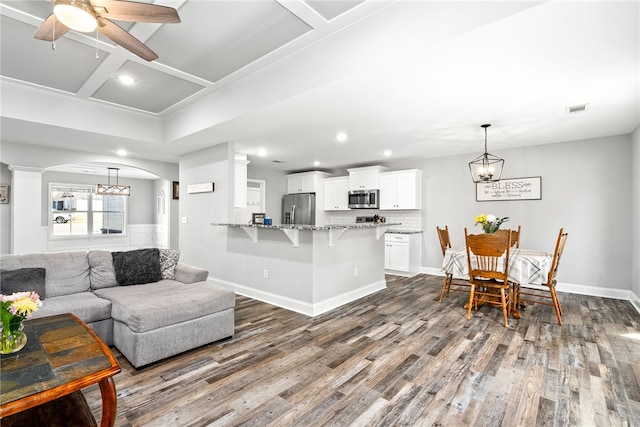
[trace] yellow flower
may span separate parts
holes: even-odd
[[[15,314],[24,317],[29,317],[32,313],[38,309],[41,304],[36,301],[30,297],[24,297],[26,298],[21,298],[17,300],[13,301],[11,305],[13,309]]]
[[[484,214],[480,214],[475,217],[475,223],[478,224],[483,224],[487,222],[487,216]]]

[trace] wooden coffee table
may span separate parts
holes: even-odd
[[[47,425],[46,421],[54,417],[68,417],[63,425],[97,425],[80,390],[86,387],[97,383],[100,388],[102,399],[101,427],[113,426],[115,421],[117,402],[115,385],[112,377],[120,371],[120,366],[109,349],[93,330],[73,314],[68,313],[60,315],[27,320],[24,324],[24,330],[28,339],[26,346],[17,353],[0,356],[0,411],[1,425]],[[72,418],[90,416],[90,420]]]

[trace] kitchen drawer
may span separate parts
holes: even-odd
[[[385,236],[385,241],[400,242],[404,242],[409,243],[410,241],[410,235],[408,234],[402,234],[386,233]]]

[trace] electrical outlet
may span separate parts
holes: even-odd
[[[268,279],[269,277],[269,273],[268,269],[264,269],[263,272],[263,277],[264,279]]]
[[[359,270],[358,272],[358,267],[354,267],[354,276],[358,276]]]

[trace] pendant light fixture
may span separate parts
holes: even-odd
[[[123,185],[119,185],[118,180],[118,174],[119,168],[108,167],[108,184],[97,184],[96,189],[96,194],[100,195],[113,196],[130,196],[130,186]],[[116,184],[111,184],[111,172],[115,170],[116,177]]]
[[[504,164],[504,160],[487,152],[487,128],[491,126],[491,124],[484,124],[480,126],[484,128],[485,136],[485,148],[484,153],[469,163],[469,166],[472,177],[473,183],[496,182],[500,180],[502,173]]]

